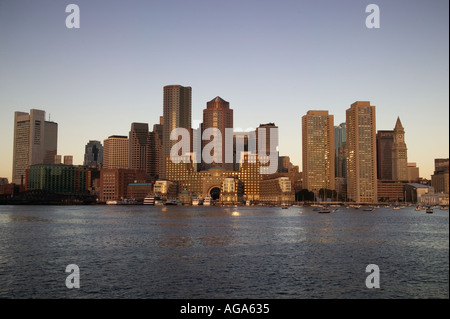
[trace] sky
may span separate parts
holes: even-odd
[[[218,96],[229,102],[234,112],[234,127],[244,130],[257,127],[262,123],[274,122],[279,128],[279,152],[301,168],[301,118],[309,110],[328,110],[334,117],[335,127],[345,121],[345,111],[356,101],[370,101],[376,108],[376,130],[392,130],[399,116],[404,127],[409,161],[417,163],[421,177],[430,178],[434,169],[434,158],[449,158],[449,0],[305,0],[229,0],[225,1],[211,0],[122,0],[70,0],[0,0],[0,162],[0,177],[11,179],[12,172],[14,111],[29,112],[31,108],[44,110],[50,119],[58,123],[58,155],[73,155],[75,164],[83,164],[85,145],[91,140],[103,140],[112,135],[128,135],[132,122],[156,124],[163,112],[163,86],[174,84],[192,87],[192,123],[200,123],[207,102]],[[372,3],[379,5],[380,28],[366,28],[366,7]],[[80,28],[66,28],[67,7],[72,2],[80,8]]]

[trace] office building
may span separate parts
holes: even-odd
[[[229,108],[229,103],[218,96],[207,103],[207,108],[203,110],[203,114],[202,137],[204,131],[208,129],[215,129],[211,132],[215,135],[208,136],[208,140],[202,140],[202,151],[213,139],[219,143],[220,149],[214,149],[212,156],[211,161],[202,161],[202,168],[205,170],[216,166],[223,167],[229,170],[233,170],[233,163],[226,163],[225,154],[225,133],[227,128],[233,128],[233,110]]]
[[[320,189],[326,189],[335,190],[335,148],[334,125],[334,119],[333,115],[329,115],[327,111],[309,111],[302,118],[302,153],[303,175],[303,184],[304,188],[314,192],[317,198]]]
[[[376,135],[377,153],[377,178],[380,180],[384,180],[389,181],[393,180],[392,170],[393,166],[392,158],[392,154],[394,138],[394,132],[391,130],[379,130]]]
[[[128,185],[132,184],[141,183],[145,183],[146,174],[144,170],[128,169],[124,168],[118,169],[111,169],[105,168],[100,171],[100,201],[110,201],[126,199],[128,195]]]
[[[335,146],[335,177],[343,177],[345,180],[346,174],[346,123],[342,123],[338,126],[334,126]]]
[[[142,170],[146,172],[148,178],[150,178],[151,170],[151,145],[149,129],[147,123],[131,123],[131,129],[129,133],[129,159],[128,161],[130,169]]]
[[[129,166],[129,140],[127,136],[113,135],[104,140],[103,166],[103,168],[110,169],[119,169],[117,168],[127,169]]]
[[[178,142],[170,139],[170,135],[173,130],[177,128],[191,129],[191,97],[192,91],[191,87],[184,87],[180,85],[168,85],[163,88],[163,116],[164,120],[163,129],[163,137],[162,144],[163,150],[162,154],[163,158],[162,162],[164,167],[161,173],[163,179],[166,175],[165,166],[165,158],[170,156],[171,147]]]
[[[447,158],[445,159],[441,158],[439,159],[435,159],[435,169],[434,173],[431,177],[431,184],[433,187],[436,193],[440,193],[449,194],[449,159]]]
[[[54,157],[57,153],[57,139],[58,127],[57,123],[45,120],[45,111],[33,109],[29,113],[21,112],[15,112],[14,121],[13,163],[12,182],[16,184],[24,184],[26,171],[31,165],[40,164],[52,164],[54,161]]]
[[[376,129],[375,106],[371,106],[369,101],[357,101],[350,106],[346,111],[347,139],[347,195],[349,200],[359,203],[374,203],[378,201],[377,190],[376,144]]]
[[[103,146],[100,141],[95,140],[91,140],[86,144],[85,149],[84,160],[83,164],[86,166],[93,168],[102,168],[103,162]]]

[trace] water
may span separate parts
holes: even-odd
[[[408,208],[396,210],[382,208],[372,212],[341,208],[337,213],[319,214],[310,208],[292,207],[288,209],[255,207],[109,206],[0,206],[0,298],[197,298],[278,298],[287,299],[312,298],[449,298],[449,212],[435,209],[434,215]],[[380,270],[380,289],[367,289],[365,282],[367,277],[366,268],[368,264],[377,264]],[[68,289],[65,282],[68,275],[65,270],[68,264],[77,264],[80,270],[80,289]]]

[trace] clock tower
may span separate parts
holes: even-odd
[[[400,120],[398,116],[394,131],[393,137],[392,154],[392,179],[395,181],[408,181],[407,164],[407,149],[405,141],[405,132]]]

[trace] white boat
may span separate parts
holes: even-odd
[[[118,203],[118,201],[116,200],[110,200],[106,201],[106,204],[109,205],[117,205]]]
[[[212,201],[211,197],[206,197],[203,203],[204,206],[211,206],[212,202]]]
[[[162,204],[162,201],[160,197],[156,195],[149,195],[145,197],[143,203],[145,205],[157,205],[157,201],[158,202],[160,201]]]

